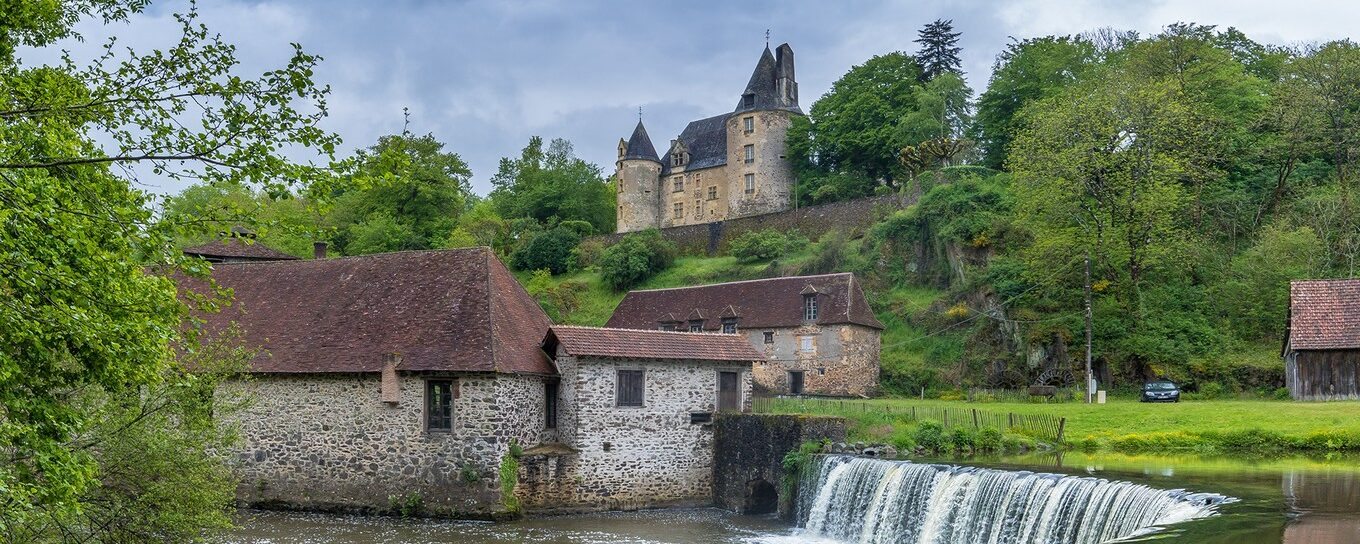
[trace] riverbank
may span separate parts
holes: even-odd
[[[902,448],[920,426],[906,417],[912,407],[946,407],[974,409],[991,413],[1052,416],[1065,419],[1062,442],[1052,447],[1090,452],[1231,454],[1246,455],[1318,454],[1360,451],[1360,402],[1312,403],[1265,400],[1203,400],[1161,404],[1140,403],[1132,399],[1115,398],[1105,404],[1022,402],[976,402],[909,399],[882,399],[810,406],[818,413],[845,417],[853,421],[852,440],[886,441]],[[807,403],[777,402],[772,405],[773,411],[791,413],[809,410]],[[1009,442],[1025,447],[1024,433],[1006,432]]]

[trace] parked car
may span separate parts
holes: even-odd
[[[1140,402],[1179,402],[1180,392],[1179,387],[1173,382],[1169,380],[1157,380],[1144,383],[1140,397]]]

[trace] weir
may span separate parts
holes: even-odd
[[[1076,476],[916,463],[834,455],[818,456],[802,477],[797,517],[805,535],[858,543],[1095,544],[1144,533],[1165,525],[1213,515],[1217,506],[1230,499],[1221,495],[1157,489],[1140,484]]]

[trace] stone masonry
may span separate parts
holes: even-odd
[[[806,324],[801,327],[754,329],[744,331],[753,346],[763,350],[767,360],[755,365],[754,370],[757,393],[789,393],[790,372],[803,372],[805,393],[814,395],[871,397],[877,394],[879,378],[880,330],[853,324],[829,325]],[[803,338],[811,338],[810,352],[803,350]],[[765,332],[772,332],[773,343],[765,343]]]

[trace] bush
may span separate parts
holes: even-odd
[[[938,453],[946,450],[948,445],[943,425],[937,422],[931,421],[921,421],[917,426],[916,430],[913,438],[917,446],[929,452],[934,452]]]
[[[565,227],[557,227],[538,235],[515,251],[512,255],[512,265],[519,270],[533,270],[546,269],[555,274],[560,274],[568,270],[568,260],[573,250],[580,241],[580,236],[575,232]]]
[[[800,245],[805,244],[806,240],[795,234],[788,235],[772,229],[746,232],[730,242],[730,253],[740,262],[754,262],[772,260],[785,255]]]
[[[617,291],[622,291],[634,287],[672,264],[675,257],[675,245],[661,238],[659,231],[652,229],[625,235],[621,241],[603,252],[599,260],[599,266],[602,278],[606,285]]]
[[[956,452],[972,452],[977,450],[977,437],[975,432],[971,429],[961,427],[952,429],[948,434],[948,442],[951,449]]]
[[[999,429],[992,427],[984,427],[977,432],[974,445],[977,452],[1000,452],[1003,448],[1003,437],[1002,433]]]
[[[849,240],[845,234],[839,231],[831,231],[824,234],[813,249],[815,255],[799,269],[798,274],[803,275],[817,275],[844,271],[850,259],[848,244]]]
[[[598,264],[600,258],[606,248],[604,242],[598,239],[587,239],[581,241],[572,251],[568,261],[568,268],[572,270],[585,270]]]

